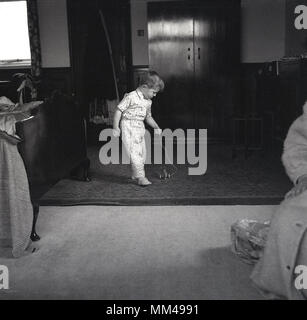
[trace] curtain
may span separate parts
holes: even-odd
[[[28,23],[29,33],[30,44],[31,54],[31,68],[32,68],[31,72],[34,79],[36,79],[40,78],[41,74],[41,48],[40,43],[39,26],[39,22],[37,5],[37,1],[35,0],[27,0]]]

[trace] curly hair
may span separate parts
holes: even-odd
[[[164,82],[160,77],[158,73],[154,71],[148,71],[143,75],[141,76],[139,84],[140,86],[145,85],[147,85],[149,89],[154,89],[158,91],[163,91],[165,86]]]

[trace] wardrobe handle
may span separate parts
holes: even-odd
[[[198,58],[200,61],[200,48],[198,48]]]
[[[188,48],[188,60],[190,60],[190,48]]]

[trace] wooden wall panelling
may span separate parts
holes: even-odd
[[[73,88],[71,68],[44,68],[42,71],[41,94],[43,96],[48,96],[55,90],[68,95],[73,95]]]
[[[280,83],[280,102],[279,109],[276,114],[277,118],[277,136],[280,140],[284,140],[291,124],[297,117],[301,115],[302,111],[302,92],[302,75],[301,68],[302,66],[300,58],[292,61],[279,61]]]

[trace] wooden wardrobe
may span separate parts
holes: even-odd
[[[185,129],[198,128],[208,129],[208,138],[220,140],[225,139],[229,136],[231,119],[239,100],[240,50],[240,1],[235,0],[221,1],[202,0],[204,1],[177,1],[148,3],[149,67],[159,73],[165,81],[166,86],[165,91],[156,98],[153,105],[153,114],[163,128],[181,128]]]

